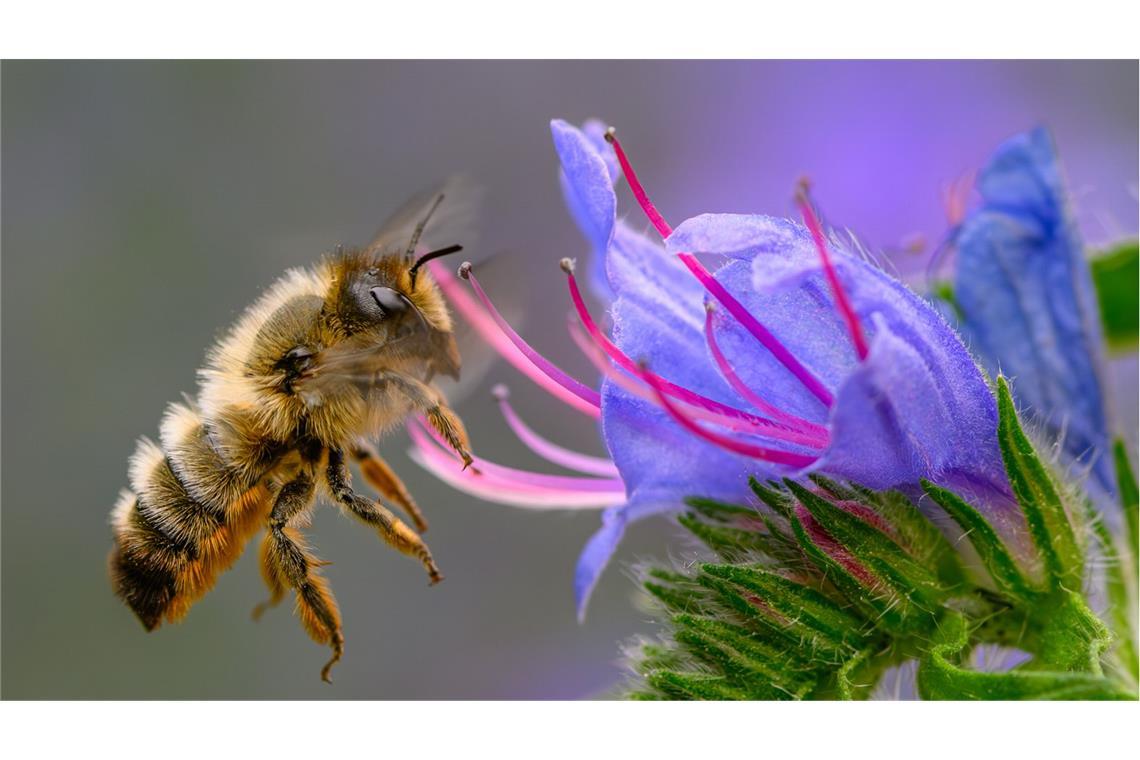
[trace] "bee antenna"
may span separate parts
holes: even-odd
[[[444,199],[444,194],[440,193],[435,199],[422,220],[418,223],[414,230],[405,253],[405,261],[411,261],[422,234],[426,226],[437,209]]]
[[[456,244],[450,246],[426,253],[417,260],[415,262],[409,270],[413,289],[414,289],[418,269],[424,264],[434,259],[464,250],[461,245]]]

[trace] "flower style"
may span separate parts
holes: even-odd
[[[1014,390],[1018,402],[1036,415],[1048,437],[1058,441],[1069,462],[1089,470],[1089,491],[1101,506],[1117,500],[1100,369],[1103,365],[1103,343],[1095,295],[1082,241],[1070,211],[1061,170],[1052,139],[1043,127],[1014,137],[1001,145],[978,177],[977,187],[982,203],[966,217],[956,236],[957,261],[954,294],[961,330],[989,372],[1000,371],[1015,379]]]
[[[914,488],[922,478],[969,495],[986,506],[990,519],[1017,535],[1019,518],[997,446],[998,415],[992,391],[959,337],[929,304],[824,230],[804,187],[796,197],[804,223],[760,215],[704,214],[672,228],[650,201],[616,138],[594,122],[582,129],[554,120],[552,129],[567,205],[597,256],[592,278],[610,298],[611,337],[592,319],[570,262],[563,261],[571,299],[582,324],[571,333],[604,374],[600,392],[564,373],[531,348],[502,318],[468,266],[465,270],[478,304],[440,267],[434,273],[455,306],[505,357],[557,397],[589,415],[599,416],[610,461],[570,452],[542,438],[520,420],[500,393],[506,421],[535,452],[582,475],[558,476],[522,472],[476,458],[474,469],[462,473],[424,429],[413,429],[416,459],[456,487],[488,500],[535,508],[604,508],[601,528],[588,542],[576,567],[575,590],[580,614],[628,524],[648,516],[682,510],[685,497],[698,496],[740,503],[750,497],[749,479],[798,478],[814,473],[856,482],[873,489]],[[655,242],[618,219],[614,183],[622,173],[663,243]]]

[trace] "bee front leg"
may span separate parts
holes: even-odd
[[[384,540],[400,552],[420,560],[428,572],[432,586],[444,578],[435,563],[429,549],[420,536],[396,517],[393,513],[374,501],[356,494],[351,487],[351,478],[343,452],[332,448],[329,452],[326,476],[329,489],[336,501],[365,523],[377,529]]]
[[[404,484],[387,463],[371,445],[362,439],[356,443],[352,452],[361,469],[362,474],[367,482],[380,493],[382,497],[400,507],[413,521],[420,534],[428,529],[427,521]]]
[[[305,472],[284,485],[279,492],[270,515],[265,547],[263,551],[264,571],[272,592],[283,586],[293,587],[297,595],[298,611],[305,629],[314,640],[331,647],[334,653],[321,672],[322,680],[332,683],[329,674],[331,668],[343,656],[344,642],[338,608],[327,582],[317,571],[322,563],[305,548],[302,535],[290,523],[305,512],[313,502],[316,482]]]
[[[379,374],[378,379],[398,389],[409,401],[414,410],[424,415],[429,423],[459,455],[464,464],[464,469],[472,465],[473,459],[469,449],[468,435],[460,418],[447,406],[446,401],[437,389],[414,378],[395,372],[388,371]]]

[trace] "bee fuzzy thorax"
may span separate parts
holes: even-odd
[[[169,405],[160,425],[159,444],[143,437],[129,463],[129,490],[122,493],[110,517],[115,541],[109,564],[114,588],[148,630],[181,618],[239,556],[257,531],[266,531],[260,558],[272,605],[290,589],[296,592],[299,618],[314,639],[334,649],[323,676],[344,650],[338,608],[318,569],[324,563],[309,552],[301,534],[318,493],[373,528],[394,548],[421,561],[434,583],[442,578],[424,541],[379,502],[354,492],[347,464],[349,456],[359,464],[366,481],[423,529],[427,523],[398,477],[367,442],[419,413],[469,462],[465,429],[430,381],[438,374],[457,376],[460,361],[446,304],[432,279],[409,256],[440,196],[416,225],[408,245],[339,249],[310,268],[289,270],[255,301],[208,352],[196,398]],[[444,255],[460,248],[452,246],[429,255]]]

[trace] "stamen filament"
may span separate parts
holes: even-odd
[[[826,427],[786,412],[768,402],[751,389],[742,381],[724,355],[716,341],[713,323],[715,317],[711,307],[706,310],[705,335],[707,344],[721,373],[733,389],[742,397],[766,415],[794,430],[815,434],[826,445],[829,439],[829,433]]]
[[[494,387],[493,392],[499,403],[500,409],[508,425],[518,438],[532,451],[548,461],[579,472],[606,477],[618,477],[618,470],[610,459],[583,454],[560,446],[540,436],[521,420],[509,402],[509,392],[504,385]]]
[[[460,269],[461,275],[470,282],[478,298],[500,331],[526,360],[527,364],[512,363],[538,384],[575,408],[595,418],[600,417],[600,397],[596,390],[592,389],[572,377],[541,355],[519,336],[497,310],[470,270],[470,265],[465,263]],[[511,355],[501,352],[509,360]],[[564,392],[554,391],[555,386]],[[494,341],[491,345],[497,345],[498,341]]]
[[[833,402],[833,394],[750,312],[690,253],[679,253],[678,257],[718,302],[722,304],[737,321],[743,326],[782,364],[797,378],[803,386],[829,408]]]
[[[678,253],[679,257],[698,279],[728,310],[754,336],[814,395],[829,408],[833,402],[832,394],[774,335],[737,301],[691,253]],[[618,140],[614,131],[611,127],[606,134],[606,139],[613,147],[631,190],[647,217],[664,239],[671,235],[672,229],[649,199]]]
[[[765,461],[796,467],[805,467],[816,461],[817,457],[758,446],[707,430],[688,417],[668,398],[655,378],[649,372],[643,372],[642,377],[656,393],[657,401],[670,416],[683,427],[703,439],[733,453]]]
[[[829,255],[825,236],[818,217],[809,199],[806,183],[799,188],[796,197],[796,201],[800,208],[804,221],[810,232],[820,257],[826,277],[834,295],[838,309],[846,324],[860,361],[865,360],[869,352],[867,343],[859,320],[838,277],[838,275]]]
[[[620,479],[583,478],[540,474],[502,466],[477,457],[476,466],[479,472],[458,471],[464,480],[476,486],[484,485],[507,489],[516,495],[528,494],[546,497],[555,497],[599,507],[611,505],[622,500],[625,494],[624,485]],[[426,462],[433,464],[432,471],[439,469],[456,473],[456,455],[443,447],[444,443],[435,432],[420,419],[419,426],[411,424],[407,426],[409,434],[416,448]]]
[[[822,448],[827,442],[813,435],[789,431],[768,420],[708,398],[673,383],[660,376],[640,368],[605,335],[590,316],[573,273],[573,262],[565,258],[561,263],[562,269],[568,276],[568,284],[575,308],[583,325],[594,342],[619,366],[639,378],[646,374],[652,374],[665,393],[704,411],[703,416],[710,421],[748,433],[762,436],[787,439],[810,446]]]
[[[650,200],[616,136],[616,131],[611,127],[606,132],[605,139],[612,145],[633,194],[652,224],[663,238],[668,237],[673,230]]]

